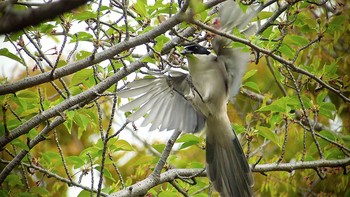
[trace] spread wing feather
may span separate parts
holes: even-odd
[[[141,125],[144,126],[151,124],[150,130],[158,129],[163,130],[170,130],[175,129],[187,132],[196,132],[203,129],[205,122],[205,118],[201,113],[197,112],[191,102],[184,97],[190,93],[190,86],[187,81],[187,75],[179,72],[172,72],[173,75],[169,76],[159,76],[156,78],[148,78],[137,80],[128,84],[125,89],[118,93],[118,97],[125,98],[136,97],[135,99],[120,107],[120,110],[127,111],[136,110],[128,118],[129,121],[134,121],[143,116],[145,117]]]
[[[241,84],[241,80],[246,70],[247,65],[249,61],[250,56],[250,52],[242,52],[242,48],[232,48],[231,46],[232,40],[218,35],[213,38],[212,42],[213,48],[217,55],[225,64],[226,69],[228,74],[229,94],[229,98],[233,99],[232,98],[237,95]],[[249,36],[256,32],[256,25],[248,25],[251,21],[258,13],[260,8],[255,9],[251,6],[247,9],[245,13],[242,11],[237,2],[229,0],[222,3],[219,8],[218,19],[220,22],[219,30],[227,33],[231,34],[234,28],[236,28],[244,34],[244,35]]]

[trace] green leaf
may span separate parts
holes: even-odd
[[[242,3],[240,3],[238,4],[240,8],[243,12],[243,13],[247,13],[246,12],[249,7],[249,6],[246,5]]]
[[[334,61],[329,65],[326,64],[323,66],[322,73],[324,80],[333,80],[338,78],[337,69],[338,71],[338,61],[341,59],[337,58],[336,61]]]
[[[61,165],[62,163],[61,157],[59,153],[51,151],[46,151],[41,154],[41,161],[40,159],[41,164],[45,165],[46,164],[51,167]]]
[[[81,60],[85,58],[90,56],[92,53],[91,52],[82,50],[83,51],[79,51],[76,55],[77,60]]]
[[[81,12],[77,14],[74,15],[74,19],[81,21],[87,20],[88,19],[95,18],[97,17],[97,13],[96,13],[89,11],[84,11],[82,12]]]
[[[234,131],[238,136],[241,132],[242,134],[245,130],[245,126],[244,128],[242,125],[235,124],[232,124],[232,126],[234,130]]]
[[[155,44],[154,48],[157,52],[161,52],[163,48],[164,44],[170,40],[170,38],[168,38],[168,37],[164,35],[162,35],[158,36],[156,39],[155,37],[156,42],[156,46]]]
[[[327,130],[323,130],[320,132],[318,133],[320,134],[328,139],[333,140],[331,141],[335,141],[337,139],[337,135],[336,137],[335,133],[331,132]]]
[[[98,158],[102,157],[101,156],[101,149],[99,146],[98,148],[96,144],[94,146],[90,147],[89,147],[85,149],[80,153],[79,157],[85,161],[87,161],[89,159],[87,155],[89,153],[93,159]]]
[[[263,106],[259,109],[257,111],[263,112],[263,111],[280,112],[288,112],[287,105],[287,97],[284,97],[280,98],[274,101],[269,105],[265,106]]]
[[[84,91],[84,88],[80,86],[76,86],[69,88],[70,91],[73,96],[74,96]]]
[[[23,35],[23,31],[17,31],[19,32],[14,32],[10,34],[9,35],[10,39],[13,41],[17,41],[21,38],[19,37]],[[9,41],[10,40],[6,37],[5,36],[5,41]]]
[[[306,12],[300,12],[298,15],[297,20],[296,18],[295,24],[303,27],[307,27],[310,31],[315,31],[315,28],[318,27],[317,23],[314,17],[310,17],[312,16],[310,15]]]
[[[266,11],[262,11],[258,13],[258,16],[260,20],[268,18],[269,18],[275,13]]]
[[[189,142],[185,142],[181,145],[180,149],[183,149],[189,147],[193,145],[198,144],[199,143],[195,141],[187,141]]]
[[[58,68],[62,67],[68,64],[67,63],[65,60],[59,60],[57,65],[57,69]]]
[[[82,127],[85,131],[87,128],[87,126],[90,122],[92,120],[85,115],[80,113],[79,114],[81,122],[81,125],[78,126],[82,126]]]
[[[190,0],[190,5],[193,10],[195,14],[199,13],[206,9],[206,7],[204,3],[202,1],[198,0],[192,0],[191,2]]]
[[[103,170],[104,174],[104,176],[110,180],[114,182],[116,181],[113,177],[113,176],[107,168],[104,168],[104,172]],[[96,167],[94,168],[98,170],[101,171],[100,166],[96,166],[98,167]]]
[[[76,85],[82,83],[82,81],[84,81],[88,79],[89,77],[93,75],[93,70],[91,69],[86,68],[86,69],[81,70],[75,73],[72,78],[71,81],[71,85]]]
[[[159,193],[158,197],[178,197],[177,192],[173,191],[163,191]]]
[[[94,38],[93,37],[90,33],[84,32],[77,32],[77,36],[73,36],[70,42],[71,43],[73,43],[77,41],[77,40],[82,41],[90,41]]]
[[[154,156],[144,155],[140,155],[142,156],[138,157],[137,161],[132,164],[135,166],[142,165],[146,164],[150,164],[153,163],[155,157]]]
[[[118,140],[113,144],[120,150],[129,151],[133,151],[134,149],[127,141],[123,140]]]
[[[309,42],[306,38],[301,36],[295,35],[288,35],[290,36],[286,36],[285,41],[287,41],[287,43],[293,44],[297,46],[306,46]]]
[[[234,42],[229,46],[226,47],[229,48],[241,48],[248,47],[244,44],[239,42]],[[241,35],[240,33],[239,35]]]
[[[290,59],[294,58],[295,52],[291,47],[285,44],[282,44],[280,48],[279,49],[280,52],[284,54],[283,55]]]
[[[153,57],[147,56],[141,60],[142,62],[151,63],[155,63],[156,62],[155,59],[151,58]]]
[[[276,33],[271,30],[273,30],[272,26],[268,27],[261,35],[262,37],[267,38],[270,40],[275,39],[276,36]],[[257,39],[256,41],[258,42],[261,41]],[[274,35],[275,37],[273,37]]]
[[[332,17],[333,19],[329,24],[327,30],[328,33],[333,33],[342,29],[343,27],[344,29],[344,23],[347,19],[345,15],[341,15]]]
[[[197,194],[191,196],[193,197],[207,197],[208,195],[204,193],[201,193]]]
[[[272,131],[272,129],[266,127],[258,126],[255,128],[259,131],[257,133],[267,139],[271,141],[277,145],[281,148],[281,147],[278,136],[277,135],[277,134]]]
[[[243,84],[243,87],[247,87],[255,91],[260,93],[260,90],[257,84],[257,83],[250,81],[246,82]]]
[[[257,69],[252,69],[248,71],[248,73],[247,71],[243,77],[242,81],[246,80],[251,77],[253,76],[257,73]]]
[[[172,3],[172,8],[170,4],[170,3],[163,4],[163,2],[161,1],[155,1],[155,4],[151,7],[154,7],[155,11],[151,16],[152,16],[152,18],[159,15],[160,14],[164,14],[168,15],[170,12],[171,10],[173,14],[178,12],[178,8],[176,4]],[[171,8],[172,10],[169,9]]]
[[[39,30],[41,33],[50,34],[52,31],[56,26],[53,25],[49,23],[43,23],[38,27],[39,29]]]
[[[17,56],[12,53],[6,48],[2,48],[1,50],[0,48],[0,56],[4,56],[11,59],[16,61],[22,64],[23,64],[22,59],[21,59]]]
[[[182,149],[186,148],[195,144],[198,144],[200,141],[199,137],[196,136],[192,134],[186,134],[188,133],[181,135],[181,137],[177,139],[176,143],[183,143],[180,148],[181,149]]]
[[[153,144],[152,147],[160,153],[162,153],[163,149],[164,151],[165,145],[166,144]]]
[[[135,8],[136,13],[137,13],[142,17],[147,17],[148,19],[147,6],[147,1],[143,0],[136,0],[138,1],[134,4],[133,5],[134,10]]]
[[[78,195],[77,197],[90,197],[91,195],[90,191],[84,190],[82,190]]]
[[[323,102],[323,103],[319,105],[319,113],[330,119],[334,119],[334,115],[333,114],[336,110],[336,108],[334,104],[329,102]]]
[[[14,139],[11,143],[13,145],[21,148],[27,151],[29,151],[29,148],[27,144],[18,138]]]
[[[344,153],[342,151],[338,150],[329,150],[325,152],[325,159],[329,160],[344,159]]]
[[[40,133],[34,128],[32,129],[28,132],[27,136],[29,139],[33,139]]]
[[[27,101],[35,102],[39,102],[39,98],[38,94],[30,90],[21,90],[23,91],[18,91],[20,92],[16,93],[17,98],[23,99]]]
[[[67,156],[69,157],[65,157],[65,158],[67,165],[72,165],[76,168],[75,169],[79,168],[85,164],[84,160],[82,159],[80,158],[82,157],[76,156]]]
[[[10,191],[0,189],[0,197],[8,197],[10,193],[8,192]]]
[[[312,105],[311,99],[305,95],[302,95],[301,97],[301,101],[302,100],[305,107],[306,108],[310,108]],[[297,97],[296,95],[295,97]]]
[[[18,197],[35,197],[37,196],[28,192],[22,192],[20,193],[19,193],[15,196]]]
[[[48,196],[49,194],[49,192],[46,188],[42,187],[33,187],[30,189],[30,193],[35,194],[41,196]]]
[[[327,93],[325,92],[321,92],[321,93],[317,95],[317,99],[315,100],[317,100],[317,104],[319,104],[319,105],[323,103],[325,99],[325,98],[327,95]]]
[[[8,185],[12,187],[19,186],[24,186],[22,182],[22,178],[19,175],[15,174],[11,174],[7,176],[5,180],[5,183],[6,181]]]
[[[199,138],[200,137],[198,137],[193,134],[186,133],[182,135],[176,140],[177,143],[181,142],[185,142],[194,141],[198,142],[200,141]]]

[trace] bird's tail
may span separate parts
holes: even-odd
[[[239,141],[236,135],[227,121],[217,120],[217,118],[208,118],[206,146],[206,151],[207,173],[216,190],[219,192],[222,197],[244,197],[253,196],[253,190],[254,180],[248,163]],[[225,131],[219,129],[224,129]]]

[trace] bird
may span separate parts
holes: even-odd
[[[206,168],[208,176],[215,189],[224,197],[242,197],[254,195],[254,182],[251,170],[238,138],[233,129],[227,113],[227,102],[234,101],[234,97],[238,94],[242,78],[245,72],[250,56],[250,52],[245,52],[240,48],[231,47],[232,41],[225,37],[215,35],[212,40],[212,47],[215,54],[211,53],[207,48],[198,44],[187,45],[181,53],[187,58],[189,74],[173,70],[169,70],[167,74],[136,80],[128,84],[124,90],[120,91],[117,95],[122,98],[138,97],[119,108],[123,111],[130,111],[137,109],[128,117],[128,121],[135,121],[144,116],[141,126],[151,125],[150,130],[180,130],[185,132],[194,133],[204,130],[206,134]],[[246,25],[257,15],[257,9],[248,9],[244,14],[236,1],[227,0],[219,7],[218,17],[213,24],[220,30],[229,34],[236,28],[246,35],[252,34],[254,27]]]

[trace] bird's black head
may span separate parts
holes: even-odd
[[[192,45],[190,45],[185,47],[185,50],[181,52],[182,55],[191,54],[204,54],[209,55],[210,53],[210,51],[209,51],[204,47],[200,45],[196,44]]]

